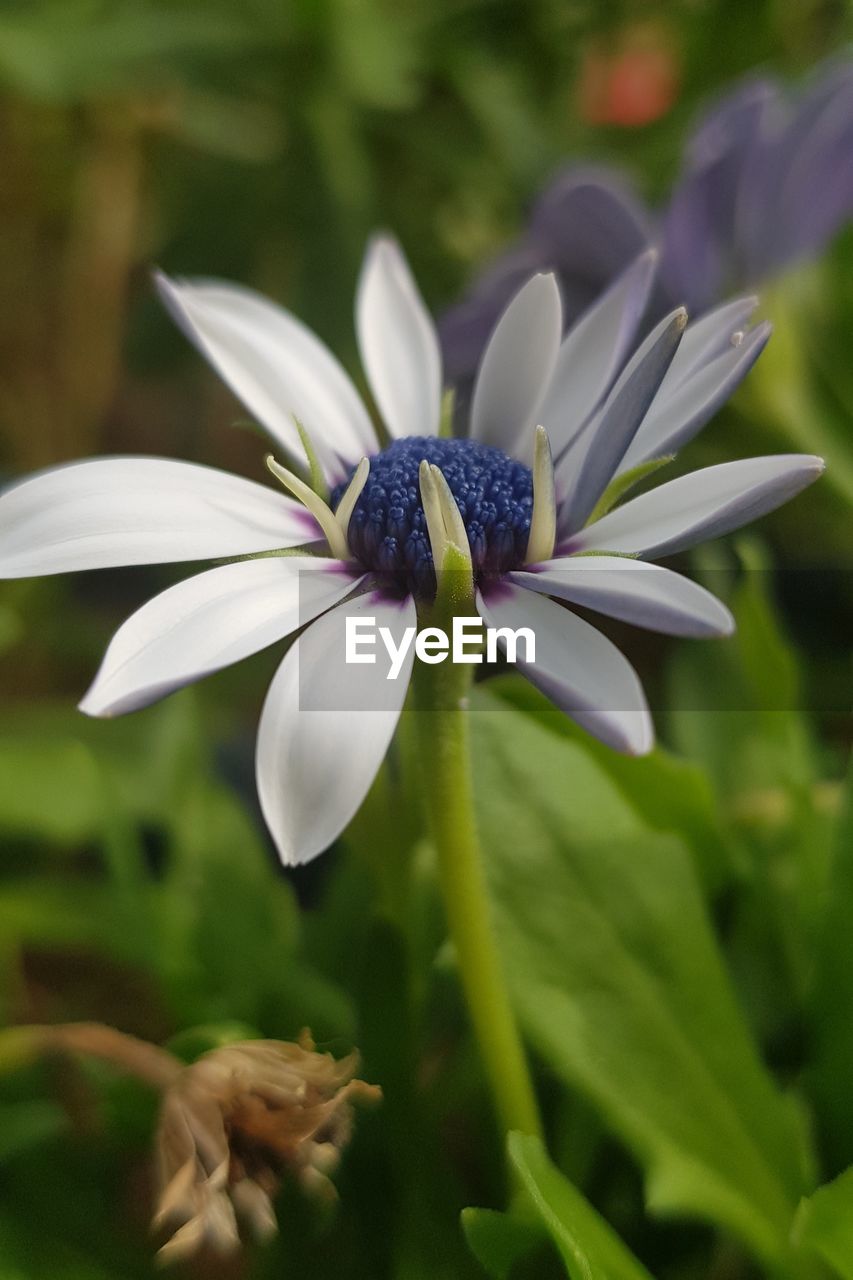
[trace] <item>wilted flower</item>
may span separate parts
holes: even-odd
[[[357,1053],[337,1062],[330,1054],[317,1053],[307,1031],[298,1044],[275,1041],[249,1041],[216,1048],[182,1070],[164,1093],[157,1135],[160,1189],[153,1226],[170,1236],[159,1252],[162,1260],[171,1261],[206,1249],[225,1254],[240,1247],[239,1222],[263,1240],[278,1230],[272,1202],[284,1174],[292,1174],[307,1191],[328,1198],[336,1194],[329,1177],[351,1135],[354,1102],[374,1102],[382,1096],[379,1088],[354,1078],[358,1065]]]
[[[295,454],[310,432],[317,475],[315,489],[271,459],[272,471],[306,506],[245,480],[192,464],[156,459],[101,459],[55,469],[24,481],[0,498],[0,576],[15,577],[102,566],[242,556],[170,588],[145,605],[120,628],[81,707],[94,716],[133,710],[303,628],[273,679],[262,714],[257,745],[257,782],[264,815],[285,862],[302,863],[327,847],[356,812],[385,754],[405,699],[413,658],[411,646],[395,680],[378,664],[352,671],[338,660],[346,620],[371,615],[400,648],[431,601],[451,546],[466,558],[471,604],[491,627],[535,630],[536,661],[518,665],[555,703],[603,741],[624,752],[645,753],[654,741],[650,716],[637,675],[609,639],[549,596],[674,635],[728,635],[733,625],[727,609],[698,584],[645,560],[718,536],[778,506],[817,478],[824,464],[813,456],[787,455],[733,462],[679,478],[605,512],[633,483],[691,439],[744,376],[767,341],[768,326],[745,330],[755,300],[731,302],[689,327],[682,308],[667,315],[637,347],[634,340],[654,279],[654,253],[643,253],[563,338],[561,297],[553,275],[535,275],[516,293],[494,330],[480,366],[464,438],[441,436],[442,369],[438,338],[401,251],[392,240],[380,237],[368,249],[358,289],[356,320],[362,360],[391,441],[384,449],[348,376],[324,345],[288,313],[244,289],[217,283],[160,281],[161,292],[183,328],[282,448]],[[325,686],[325,709],[306,707],[301,694],[314,685]],[[320,555],[269,555],[307,543]],[[357,682],[363,709],[342,708]]]
[[[625,268],[645,245],[657,244],[661,255],[660,281],[652,309],[659,315],[679,302],[698,314],[734,290],[751,289],[820,249],[853,214],[853,63],[843,62],[822,67],[799,97],[791,101],[777,82],[749,78],[701,118],[686,148],[681,174],[666,205],[656,215],[645,208],[624,174],[601,168],[571,167],[557,176],[538,200],[524,236],[477,280],[464,299],[443,316],[440,328],[448,374],[457,381],[471,378],[493,325],[520,281],[536,271],[555,270],[563,291],[569,321]]]

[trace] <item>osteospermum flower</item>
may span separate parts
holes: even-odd
[[[257,782],[264,815],[284,861],[302,863],[327,847],[356,812],[383,758],[403,705],[413,660],[410,648],[399,677],[391,681],[380,663],[351,670],[340,663],[340,638],[347,618],[373,616],[398,645],[432,600],[451,548],[463,556],[478,611],[490,626],[535,629],[535,662],[519,664],[525,675],[588,730],[618,750],[641,754],[653,745],[652,724],[638,677],[616,647],[563,601],[679,636],[727,635],[733,624],[727,609],[703,588],[648,559],[724,533],[778,506],[816,478],[823,463],[813,456],[778,456],[731,462],[671,481],[603,513],[615,494],[690,439],[743,377],[768,339],[768,326],[745,330],[754,299],[729,303],[690,327],[683,309],[672,311],[637,347],[634,337],[654,279],[654,254],[644,253],[562,339],[561,295],[553,275],[535,275],[517,292],[494,330],[480,366],[464,438],[442,436],[442,369],[437,334],[398,246],[380,237],[368,249],[358,288],[355,322],[363,364],[389,439],[384,448],[348,376],[323,344],[288,313],[244,289],[219,283],[159,281],[162,295],[176,319],[284,452],[295,454],[310,436],[316,488],[273,459],[270,468],[298,499],[200,465],[149,458],[101,459],[57,468],[20,483],[0,498],[0,575],[11,577],[139,563],[238,557],[171,587],[142,607],[117,632],[81,708],[94,716],[131,710],[302,629],[273,678],[262,713],[257,743]],[[311,705],[310,690],[325,686],[323,710]],[[351,685],[358,686],[358,706],[344,706]]]
[[[523,236],[478,278],[465,297],[442,317],[440,326],[446,365],[454,380],[470,379],[496,319],[519,283],[534,271],[555,270],[561,283],[568,317],[575,316],[617,276],[644,246],[656,244],[662,261],[652,310],[658,314],[680,302],[697,314],[735,290],[752,289],[819,251],[853,214],[853,63],[843,61],[819,68],[804,91],[794,100],[773,80],[750,78],[741,83],[700,118],[685,149],[681,173],[666,204],[658,211],[647,210],[623,173],[602,167],[573,166],[558,174],[538,199]]]

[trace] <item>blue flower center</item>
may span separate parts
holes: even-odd
[[[394,441],[385,449],[370,458],[370,474],[351,516],[347,538],[354,557],[366,568],[423,599],[435,592],[434,565],[419,488],[419,465],[425,459],[440,468],[459,507],[468,536],[477,581],[489,580],[523,564],[529,534],[533,499],[533,483],[531,470],[498,449],[471,440],[412,437]],[[332,490],[331,505],[335,510],[349,482],[349,478]]]

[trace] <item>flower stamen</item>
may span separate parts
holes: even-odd
[[[346,540],[350,521],[352,513],[368,479],[370,468],[368,457],[363,457],[359,463],[334,513],[335,519],[339,526],[344,539]]]
[[[445,524],[433,469],[427,459],[422,459],[419,468],[419,481],[420,493],[433,560],[436,568],[440,568],[443,562],[447,539]]]
[[[468,534],[456,500],[442,471],[436,464],[429,464],[434,479],[440,508],[445,530],[446,538],[454,543],[463,553],[467,553],[470,559],[470,550]]]
[[[345,560],[350,559],[350,552],[345,534],[328,504],[307,484],[292,472],[277,462],[271,454],[264,458],[268,469],[314,516],[322,528],[333,556]]]
[[[554,471],[549,438],[545,428],[540,425],[535,428],[535,443],[533,473],[533,504],[528,542],[525,558],[525,564],[537,563],[548,559],[553,555],[556,537],[557,512]]]

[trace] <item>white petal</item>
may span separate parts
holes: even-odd
[[[488,626],[532,629],[535,636],[535,662],[518,662],[521,672],[562,710],[600,740],[622,752],[638,755],[650,751],[655,733],[639,679],[627,660],[605,636],[574,614],[542,595],[506,584],[488,597],[478,596],[478,609]]]
[[[649,459],[675,452],[692,439],[734,392],[760,355],[770,337],[771,326],[765,323],[750,331],[738,346],[731,346],[706,365],[699,365],[673,389],[667,390],[670,379],[668,374],[622,461],[620,471],[624,472]]]
[[[361,358],[378,407],[391,435],[397,437],[437,434],[440,420],[442,379],[441,355],[436,331],[401,249],[393,239],[384,236],[374,238],[369,245],[361,272],[356,299],[356,325]]]
[[[94,717],[119,714],[138,709],[197,679],[233,663],[276,642],[330,608],[360,584],[361,578],[354,578],[339,561],[302,556],[249,560],[215,568],[168,588],[133,614],[115,634],[94,682],[79,707]]]
[[[388,627],[399,647],[404,629],[417,626],[414,601],[392,602],[375,592],[337,607],[312,624],[290,649],[272,683],[265,702],[258,735],[256,764],[258,790],[264,815],[285,865],[304,863],[328,847],[355,814],[371,784],[393,735],[407,690],[414,651],[411,646],[397,679],[386,679],[388,668],[382,643],[377,637],[376,664],[354,666],[344,662],[345,626],[347,617],[375,618],[377,627]]]
[[[745,296],[719,306],[690,322],[662,387],[662,393],[669,393],[692,373],[724,353],[731,348],[733,334],[744,330],[758,303],[757,296]]]
[[[338,481],[365,453],[372,454],[378,446],[369,416],[347,373],[326,346],[304,325],[284,309],[248,289],[218,281],[173,281],[158,273],[156,280],[161,297],[178,324],[248,409],[276,440],[298,458],[304,454],[293,420],[294,415],[304,424],[330,481]]]
[[[582,526],[612,478],[651,405],[677,349],[686,325],[686,314],[683,309],[678,309],[659,323],[646,338],[624,369],[602,407],[576,444],[567,451],[560,465],[559,488],[565,484],[564,512],[569,529]],[[567,472],[573,473],[573,478],[566,484]]]
[[[14,578],[107,567],[220,558],[300,545],[323,536],[316,522],[301,506],[272,489],[221,471],[190,463],[146,457],[100,458],[50,469],[19,482],[0,495],[0,578]]]
[[[569,332],[561,346],[552,378],[538,415],[538,420],[548,431],[555,457],[568,445],[610,389],[623,363],[646,307],[657,261],[656,251],[650,250],[643,253],[581,317]]]
[[[730,635],[734,629],[734,621],[728,609],[708,591],[689,579],[662,566],[615,556],[559,558],[541,563],[534,572],[512,572],[507,577],[519,586],[573,603],[654,631],[695,638]]]
[[[561,341],[562,307],[558,285],[553,274],[538,274],[527,282],[512,300],[494,330],[480,364],[473,395],[470,433],[473,438],[520,456],[533,456],[533,428],[538,423],[538,412],[554,371]]]
[[[825,464],[821,458],[809,455],[781,455],[736,461],[707,468],[667,483],[629,501],[566,540],[559,552],[569,555],[586,549],[605,550],[649,557],[672,553],[728,532],[759,517],[788,501],[820,476]]]

